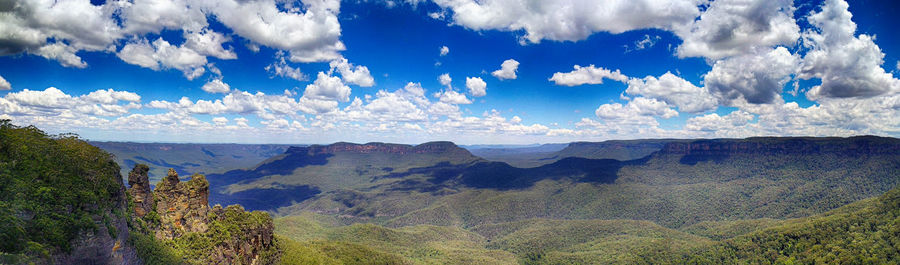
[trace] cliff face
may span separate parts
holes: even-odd
[[[209,184],[204,175],[194,174],[189,181],[181,181],[177,173],[173,169],[169,169],[167,176],[157,184],[155,190],[150,190],[149,185],[143,186],[148,180],[146,165],[137,165],[129,175],[129,181],[132,185],[130,191],[134,208],[134,216],[145,219],[135,220],[147,224],[148,233],[152,234],[158,240],[176,241],[176,246],[185,245],[189,247],[180,251],[188,254],[184,258],[190,263],[199,264],[203,263],[222,264],[266,264],[272,261],[272,254],[275,250],[274,237],[274,229],[271,217],[265,212],[246,212],[242,207],[235,205],[224,208],[218,205],[210,208],[208,204]]]
[[[127,200],[125,188],[121,176],[117,173],[120,190],[113,199],[112,211],[106,211],[92,217],[94,223],[100,229],[82,231],[72,243],[72,250],[68,253],[58,253],[51,256],[49,260],[49,264],[144,264],[137,256],[133,247],[127,244],[129,235],[128,221],[126,217],[117,215],[114,211],[119,211],[123,212],[127,210]],[[38,264],[44,263],[39,260]]]

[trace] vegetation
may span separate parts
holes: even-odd
[[[865,200],[816,216],[786,221],[781,225],[749,233],[724,242],[716,246],[690,255],[692,260],[717,263],[765,263],[800,264],[900,264],[900,188],[896,188],[879,197]]]
[[[8,120],[0,120],[0,251],[6,255],[46,256],[57,251],[66,252],[71,251],[73,240],[81,233],[104,233],[115,232],[115,228],[109,229],[109,214],[116,203],[124,196],[118,167],[109,154],[70,134],[58,135],[49,135],[34,127],[17,127]]]

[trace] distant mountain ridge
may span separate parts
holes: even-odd
[[[832,137],[826,138],[800,137],[755,137],[743,139],[720,139],[685,141],[675,141],[667,143],[661,148],[661,153],[670,154],[692,154],[715,155],[744,154],[812,154],[834,153],[851,154],[900,154],[900,139],[874,136],[853,136],[855,137],[841,138]]]
[[[365,153],[381,153],[404,154],[409,154],[414,153],[419,154],[430,153],[434,154],[454,151],[457,152],[469,152],[451,142],[445,141],[434,141],[416,145],[396,144],[388,143],[372,142],[364,144],[359,144],[344,142],[340,142],[327,145],[312,145],[308,147],[292,147],[286,152],[297,153],[306,151],[315,154],[344,152]]]

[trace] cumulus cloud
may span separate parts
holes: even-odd
[[[785,84],[791,79],[791,75],[796,72],[799,59],[783,47],[767,50],[759,50],[754,52],[717,61],[713,66],[711,71],[706,75],[704,81],[709,90],[725,102],[729,102],[739,99],[743,99],[750,103],[758,104],[769,103],[778,98]]]
[[[625,92],[631,95],[638,95],[659,100],[678,107],[680,111],[692,113],[696,113],[713,110],[718,106],[718,101],[709,92],[706,88],[696,86],[689,82],[669,72],[668,72],[657,78],[652,76],[648,76],[642,79],[636,78],[628,80],[628,87]]]
[[[277,49],[289,51],[291,61],[300,62],[317,62],[334,60],[340,58],[339,52],[345,49],[344,44],[339,40],[341,29],[337,16],[340,6],[340,0],[306,1],[302,8],[290,4],[286,5],[287,10],[282,11],[274,0],[249,1],[228,0],[204,2],[202,7],[211,10],[220,22],[232,29],[234,33],[259,44]]]
[[[628,120],[636,118],[639,116],[646,117],[653,117],[658,116],[664,118],[669,118],[678,116],[678,112],[673,109],[667,104],[665,102],[650,98],[638,97],[631,100],[625,106],[619,103],[603,104],[594,112],[598,117],[604,120]]]
[[[439,76],[438,79],[441,85],[445,86],[449,88],[451,87],[452,78],[450,77],[449,73],[446,73]]]
[[[158,33],[165,29],[183,29],[187,31],[199,31],[207,26],[206,14],[198,8],[191,8],[195,4],[188,0],[134,0],[136,1],[120,2],[115,5],[121,5],[120,11],[123,22],[123,33],[128,34],[140,35],[144,33]]]
[[[847,2],[842,0],[828,0],[822,7],[822,11],[810,14],[807,20],[819,30],[807,30],[803,35],[805,45],[811,49],[804,57],[799,77],[803,79],[821,79],[821,84],[813,87],[807,92],[807,97],[814,99],[829,97],[843,98],[852,97],[870,97],[900,91],[900,81],[884,70],[881,66],[884,62],[884,54],[874,42],[873,37],[865,34],[854,36],[857,26],[851,19],[853,15],[849,12]]]
[[[504,61],[501,65],[501,69],[496,70],[491,73],[492,75],[501,80],[508,79],[514,79],[518,78],[516,73],[519,65],[519,62],[513,59],[509,59]]]
[[[236,59],[237,57],[236,53],[230,48],[227,49],[223,47],[223,43],[230,41],[230,38],[220,33],[208,29],[204,29],[196,32],[185,32],[185,40],[184,47],[188,48],[202,55],[215,57],[221,59]]]
[[[342,58],[330,62],[331,72],[336,71],[341,74],[341,76],[344,82],[358,85],[362,87],[370,87],[375,85],[374,79],[371,75],[369,70],[366,66],[354,65],[348,62],[347,58]]]
[[[723,116],[713,113],[701,116],[698,116],[688,119],[685,125],[685,129],[691,131],[714,132],[724,132],[745,126],[754,119],[753,115],[745,111],[737,110]]]
[[[214,117],[212,120],[216,125],[221,126],[225,125],[227,124],[229,120],[225,117]]]
[[[684,41],[676,50],[679,57],[703,57],[714,59],[743,54],[759,48],[766,48],[777,45],[790,45],[796,42],[800,36],[800,30],[793,17],[794,8],[792,0],[714,0],[688,30],[676,30],[675,33]]]
[[[38,116],[50,119],[82,117],[86,115],[109,116],[121,115],[127,113],[132,109],[140,108],[139,102],[141,97],[136,93],[124,91],[118,91],[110,89],[93,91],[88,94],[79,96],[72,96],[54,87],[50,87],[43,90],[33,90],[25,89],[21,91],[9,93],[0,100],[0,113],[14,114],[24,116]]]
[[[0,28],[0,43],[4,43],[0,49],[0,55],[6,55],[27,52],[40,55],[50,59],[62,59],[63,65],[73,67],[82,67],[86,65],[74,53],[80,50],[99,51],[108,50],[115,40],[121,38],[120,28],[112,17],[115,10],[111,4],[96,7],[87,1],[27,1],[21,2],[8,3],[4,15],[0,17],[0,24],[5,26]],[[48,43],[48,39],[54,39],[55,43]]]
[[[577,86],[587,84],[602,84],[604,78],[626,83],[628,77],[622,74],[618,69],[614,71],[601,67],[596,67],[593,65],[586,67],[582,67],[576,64],[573,71],[565,73],[560,72],[554,73],[552,77],[548,80],[555,82],[556,85]]]
[[[230,90],[230,86],[226,83],[225,83],[220,79],[214,79],[209,81],[201,87],[202,90],[207,92],[210,93],[228,93]]]
[[[11,89],[11,85],[6,79],[1,76],[0,77],[0,90],[9,90]]]
[[[450,51],[448,47],[446,46],[442,46],[440,49],[439,54],[440,52],[440,56],[446,56]]]
[[[208,18],[214,18],[230,29],[233,33],[246,39],[254,46],[262,45],[289,52],[291,60],[297,62],[313,62],[330,61],[340,58],[339,52],[346,49],[340,39],[341,31],[338,18],[340,2],[336,0],[313,1],[283,4],[274,0],[246,1],[228,0],[222,1],[168,0],[138,0],[134,1],[108,1],[101,5],[94,5],[87,1],[30,1],[12,4],[0,19],[0,44],[0,56],[26,52],[58,61],[64,66],[84,68],[88,65],[77,54],[81,51],[120,52],[119,57],[127,62],[156,70],[168,68],[175,68],[184,72],[187,77],[194,78],[203,73],[193,63],[198,61],[196,56],[187,53],[187,49],[202,57],[210,56],[222,59],[236,59],[236,53],[224,44],[232,40],[229,36],[210,30]],[[141,56],[148,57],[148,49],[134,45],[150,46],[144,39],[159,34],[164,30],[181,30],[186,42],[174,45],[179,54],[174,56],[188,60],[180,62],[155,59],[162,67],[150,67],[153,58],[133,58]],[[132,46],[124,51],[140,51],[145,53],[134,56],[122,55],[117,46],[123,43]],[[151,50],[158,51],[161,46],[153,45]],[[188,70],[178,67],[187,64]]]
[[[75,54],[78,51],[74,47],[60,43],[55,43],[42,46],[35,51],[33,53],[48,59],[58,61],[62,65],[66,67],[84,68],[88,66],[81,58]]]
[[[474,30],[487,30],[524,31],[523,42],[537,43],[544,39],[559,41],[575,41],[582,40],[596,32],[619,33],[637,29],[654,28],[668,30],[685,26],[691,23],[700,13],[698,5],[701,1],[687,0],[623,0],[588,2],[575,0],[545,1],[510,0],[494,1],[459,0],[433,0],[437,5],[452,12],[452,23]]]
[[[342,82],[340,78],[334,76],[330,76],[322,72],[319,72],[316,79],[313,84],[308,84],[304,92],[303,97],[326,100],[333,100],[345,102],[349,101],[349,96],[352,90]]]
[[[117,54],[119,58],[128,63],[155,70],[171,68],[176,69],[183,72],[186,78],[192,80],[201,75],[206,71],[203,67],[207,62],[206,57],[189,48],[182,46],[175,46],[164,40],[161,37],[151,43],[144,39],[132,41],[125,45]]]
[[[437,94],[439,101],[444,103],[451,104],[471,104],[472,102],[464,94],[451,90],[446,90]]]
[[[466,77],[466,87],[468,88],[469,94],[475,97],[481,97],[486,95],[486,88],[487,84],[479,77]]]

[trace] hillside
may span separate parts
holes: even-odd
[[[0,120],[0,240],[0,264],[274,264],[280,261],[281,249],[274,237],[272,218],[265,212],[247,212],[239,206],[209,206],[207,197],[209,184],[201,174],[193,174],[188,181],[181,181],[174,169],[169,169],[167,176],[152,188],[148,177],[149,167],[139,163],[128,175],[129,190],[125,187],[119,168],[112,155],[73,135],[48,135],[34,127],[20,127],[10,124],[8,120]]]
[[[809,217],[783,221],[778,225],[737,236],[719,243],[712,247],[698,251],[687,256],[689,260],[710,263],[739,263],[824,264],[897,264],[900,260],[900,188],[896,188],[880,196],[860,201],[822,214]]]
[[[339,143],[325,146],[321,145],[289,148],[285,153],[271,158],[248,170],[235,170],[219,174],[210,174],[209,178],[212,188],[211,201],[215,203],[240,203],[249,209],[272,210],[305,200],[321,193],[339,193],[346,190],[366,188],[411,179],[411,175],[421,175],[414,172],[428,167],[449,168],[479,160],[466,150],[448,142],[433,142],[415,146],[407,145],[376,143],[361,144]]]
[[[119,169],[109,154],[72,135],[49,135],[34,127],[20,127],[10,124],[9,120],[0,120],[0,240],[0,263],[7,264],[29,263],[80,264],[136,264],[140,262],[136,256],[134,249],[126,244],[128,238],[127,211],[127,199]]]
[[[94,142],[89,143],[114,155],[116,161],[121,167],[121,174],[126,175],[136,164],[146,164],[152,167],[149,173],[150,179],[155,182],[166,176],[168,167],[184,174],[201,174],[220,173],[232,170],[251,167],[260,162],[284,152],[290,146],[284,145],[258,144],[200,144],[178,143],[145,143],[123,142]]]
[[[249,170],[239,170],[209,177],[214,193],[210,196],[214,202],[241,203],[252,209],[263,209],[286,215],[307,211],[338,216],[348,223],[373,222],[393,226],[425,224],[471,226],[533,218],[572,219],[627,219],[652,221],[669,228],[679,228],[707,221],[768,218],[780,219],[802,217],[824,212],[858,200],[882,194],[899,182],[896,173],[900,171],[900,141],[892,138],[855,137],[851,138],[766,138],[670,141],[657,151],[645,157],[627,161],[570,157],[538,167],[520,169],[501,162],[485,161],[450,143],[440,143],[444,148],[434,152],[410,152],[414,146],[367,144],[341,144],[292,149]]]

